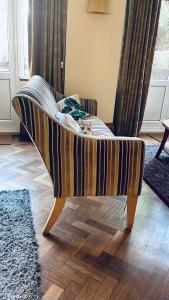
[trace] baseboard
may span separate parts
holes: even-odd
[[[141,128],[141,129],[140,133],[144,134],[148,133],[146,134],[151,133],[164,133],[164,128],[152,127],[153,128],[149,127],[145,127]]]
[[[164,132],[164,128],[161,121],[143,121],[142,127],[141,129],[141,133],[162,133]]]
[[[12,135],[10,134],[0,134],[0,145],[10,145],[12,142]]]
[[[0,128],[0,134],[3,134],[1,135],[5,134],[18,135],[21,133],[17,130],[12,129],[8,128],[10,129],[3,129],[1,130]]]
[[[147,129],[143,129],[145,130],[141,130],[140,133],[141,134],[154,134],[159,133],[163,134],[164,132],[164,130],[162,130],[154,129],[156,130],[152,129],[153,130]]]
[[[143,124],[142,129],[141,127],[141,132],[139,132],[145,134],[148,133],[146,134],[151,133],[163,133],[164,131],[164,127],[160,124],[161,125],[157,124],[151,124],[147,122],[149,124]],[[113,123],[105,123],[108,128],[113,132],[114,126],[113,128]]]

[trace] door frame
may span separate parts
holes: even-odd
[[[5,73],[0,72],[0,80],[9,80],[10,92],[10,103],[11,115],[9,120],[0,120],[0,133],[13,133],[18,134],[20,130],[20,124],[19,119],[16,114],[12,106],[12,98],[16,92],[19,88],[20,85],[18,69],[18,59],[17,46],[18,48],[17,41],[17,0],[8,0],[7,5],[8,3],[8,34],[9,60],[9,64],[10,68],[9,72],[3,72]]]
[[[169,77],[168,80],[151,80],[150,85],[151,87],[155,86],[156,87],[160,86],[165,87],[165,92],[161,109],[160,118],[159,120],[155,121],[145,121],[143,120],[142,128],[141,129],[141,133],[145,133],[149,132],[151,133],[155,132],[159,133],[164,132],[164,128],[162,124],[162,121],[169,118]]]

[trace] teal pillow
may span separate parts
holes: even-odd
[[[64,108],[60,111],[63,113],[67,114],[71,112],[72,110],[73,109],[69,106],[64,106]]]
[[[79,120],[81,117],[81,119],[85,118],[88,114],[84,111],[79,110],[75,110],[69,113],[75,120]]]
[[[57,103],[57,104],[59,108],[60,112],[67,114],[70,114],[77,122],[81,117],[82,119],[84,118],[89,115],[89,114],[84,111],[81,110],[81,104],[75,99],[78,99],[77,95],[73,95],[75,96],[68,97],[63,99],[58,102]]]
[[[64,102],[66,105],[72,108],[76,109],[80,109],[81,108],[81,104],[79,103],[74,99],[70,97],[69,97],[65,99]]]

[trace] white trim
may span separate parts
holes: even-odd
[[[141,133],[160,133],[164,132],[164,128],[162,124],[162,121],[166,119],[169,119],[169,80],[154,80],[150,82],[150,86],[160,87],[164,86],[165,88],[165,92],[163,100],[161,109],[160,120],[153,121],[149,120],[143,121],[142,127],[141,129]]]
[[[17,0],[8,0],[8,23],[9,55],[10,71],[8,72],[0,72],[0,80],[5,80],[5,79],[10,81],[10,102],[17,90],[19,90],[20,86],[20,82],[18,74],[18,55],[17,48],[18,50],[17,39]],[[0,120],[0,132],[3,133],[3,132],[18,133],[20,130],[20,123],[18,118],[13,108],[11,102],[10,108],[11,112],[11,116],[10,120]]]
[[[164,132],[164,128],[161,121],[144,121],[141,129],[141,133],[162,133]]]
[[[16,0],[17,2],[16,1],[17,16],[16,23],[17,41],[17,47],[18,51],[17,55],[18,61],[18,74],[19,78],[27,78],[29,77],[26,73],[25,75],[24,64],[24,31],[23,20],[22,11],[23,5],[23,1],[27,1],[28,3],[28,0]]]
[[[24,81],[25,79],[25,81],[30,79],[30,76],[22,75],[20,75],[19,78],[19,80]]]
[[[4,120],[0,121],[0,133],[4,133],[2,132],[9,133],[16,133],[16,134],[20,132],[20,122],[18,117],[14,111],[15,116],[16,117],[12,119],[14,120]]]

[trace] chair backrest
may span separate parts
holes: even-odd
[[[58,110],[55,98],[52,92],[50,87],[46,81],[41,77],[37,75],[34,75],[27,84],[28,85],[23,86],[19,92],[19,94],[24,94],[29,96],[35,100],[49,113],[54,117],[55,117]]]

